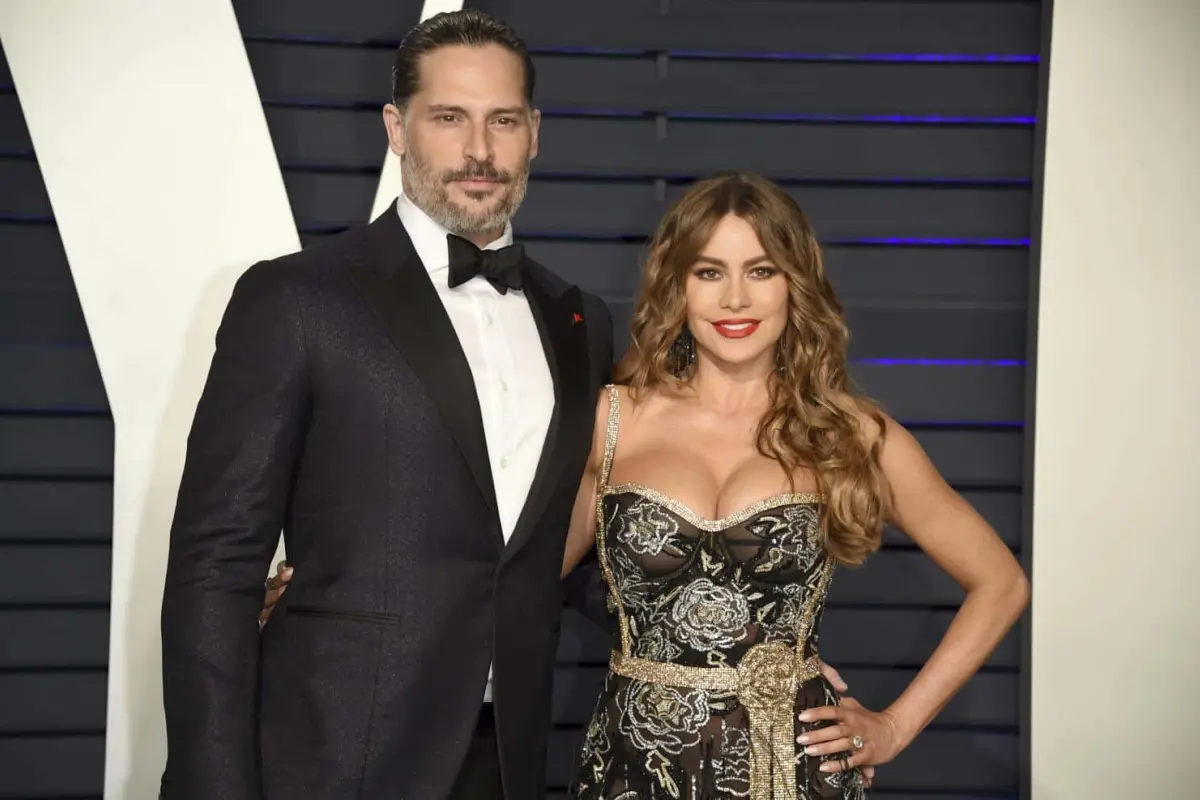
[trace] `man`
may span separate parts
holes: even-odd
[[[238,281],[222,322],[209,377],[196,412],[172,531],[162,618],[164,695],[169,753],[160,795],[167,800],[267,798],[536,798],[544,795],[544,751],[550,725],[551,683],[561,607],[560,569],[569,517],[591,441],[595,403],[612,363],[611,320],[603,302],[563,282],[512,245],[510,219],[521,203],[538,145],[539,114],[533,106],[534,69],[523,44],[509,28],[474,10],[435,16],[415,27],[396,53],[392,102],[383,112],[391,149],[403,159],[403,196],[380,219],[305,251],[255,265]],[[281,527],[296,577],[258,640],[262,587]]]

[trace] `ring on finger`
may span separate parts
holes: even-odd
[[[861,750],[864,746],[864,741],[860,735],[854,735],[851,739],[851,743],[856,750]]]
[[[844,755],[840,760],[843,771],[847,772],[850,771],[849,761]]]

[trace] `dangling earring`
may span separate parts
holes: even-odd
[[[685,324],[682,330],[670,347],[667,356],[667,363],[669,371],[677,377],[682,377],[696,361],[695,338]]]

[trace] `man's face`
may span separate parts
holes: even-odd
[[[419,63],[419,87],[403,112],[389,105],[384,113],[391,149],[401,157],[403,188],[410,200],[451,232],[468,238],[490,240],[499,234],[522,202],[527,186],[530,162],[537,155],[540,114],[525,100],[523,67],[520,57],[498,45],[470,46],[446,46],[422,57]]]

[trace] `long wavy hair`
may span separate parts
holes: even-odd
[[[783,271],[789,286],[788,320],[778,346],[778,367],[768,378],[770,407],[757,428],[757,451],[781,464],[795,491],[795,471],[811,470],[825,501],[821,524],[827,552],[840,563],[856,567],[879,547],[890,500],[888,485],[879,463],[884,421],[877,405],[853,389],[847,373],[848,330],[843,311],[825,271],[820,248],[807,217],[797,203],[777,185],[757,175],[741,173],[705,179],[691,186],[662,219],[649,245],[643,275],[632,318],[630,347],[616,369],[616,382],[628,386],[634,401],[644,389],[687,385],[695,368],[679,364],[677,341],[686,336],[685,279],[719,221],[731,213],[751,224],[772,262]],[[859,419],[864,414],[877,424],[880,436],[870,445]]]

